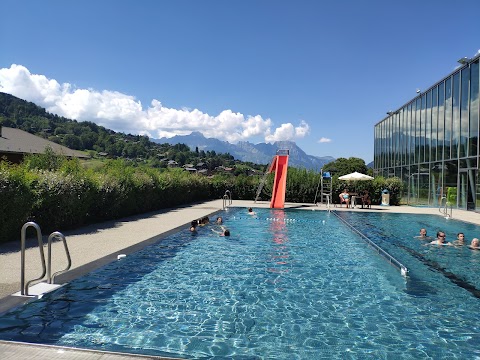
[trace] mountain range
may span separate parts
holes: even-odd
[[[288,141],[278,141],[272,144],[266,143],[253,144],[246,141],[242,141],[235,144],[213,138],[206,138],[201,132],[193,132],[189,135],[177,135],[171,138],[149,139],[158,143],[168,143],[173,145],[182,143],[188,145],[193,152],[197,148],[204,151],[214,151],[218,153],[229,153],[236,159],[246,162],[250,162],[258,164],[269,164],[277,152],[277,150],[289,149],[289,166],[319,171],[325,164],[335,160],[336,159],[330,156],[320,157],[308,155],[294,142]]]

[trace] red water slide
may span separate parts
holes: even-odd
[[[288,155],[276,155],[273,160],[270,166],[269,172],[275,172],[274,182],[271,201],[270,208],[282,209],[284,208],[286,188],[287,171],[288,167]]]

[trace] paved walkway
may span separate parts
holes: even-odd
[[[65,232],[72,259],[72,267],[69,272],[58,277],[60,283],[69,281],[107,263],[116,260],[118,255],[134,252],[170,234],[188,226],[191,220],[200,218],[207,215],[211,216],[223,209],[223,200],[215,200],[182,207],[175,208],[93,225],[71,231]],[[93,352],[35,345],[22,345],[0,341],[0,359],[21,359],[25,358],[46,359],[123,359],[130,357],[109,353]],[[13,243],[0,245],[0,314],[22,298],[9,296],[20,290],[20,241]],[[372,206],[371,209],[332,207],[338,211],[351,211],[411,213],[440,215],[438,209],[434,208],[399,206]],[[26,280],[38,277],[42,271],[38,247],[36,239],[29,239],[27,243],[26,258]],[[52,271],[57,271],[65,267],[67,262],[61,242],[54,242],[52,249]],[[453,218],[480,225],[480,214],[472,212],[453,210]],[[297,204],[287,203],[284,208],[294,208],[324,211],[328,210],[324,205],[318,206],[311,204]],[[236,201],[231,205],[237,207],[270,207],[268,202]],[[145,357],[158,360],[158,357]],[[48,234],[44,234],[44,243]]]

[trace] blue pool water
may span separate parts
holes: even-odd
[[[426,246],[424,241],[413,238],[421,227],[426,227],[432,236],[439,229],[445,231],[449,241],[459,231],[465,232],[467,240],[480,235],[480,227],[436,216],[343,212],[338,215],[354,225],[410,269],[407,280],[332,213],[315,211],[257,209],[258,219],[247,215],[243,209],[232,209],[224,214],[225,224],[231,231],[231,237],[220,237],[207,228],[201,228],[195,237],[186,230],[77,280],[41,299],[9,312],[0,318],[0,339],[22,341],[115,351],[188,358],[289,359],[479,359],[479,279],[480,252],[465,248]]]

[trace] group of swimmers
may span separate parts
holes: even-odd
[[[446,235],[444,231],[437,231],[437,239],[432,240],[433,239],[427,235],[427,230],[424,228],[420,229],[420,235],[415,237],[422,240],[431,240],[433,241],[425,245],[457,246],[462,246],[466,245],[464,233],[461,232],[457,234],[457,239],[452,242],[446,242]],[[480,241],[478,238],[474,238],[468,247],[473,250],[480,250]]]
[[[230,230],[226,228],[223,224],[223,220],[221,216],[218,216],[215,222],[216,228],[211,228],[211,231],[221,236],[230,236]],[[210,224],[210,220],[208,216],[205,216],[200,219],[192,221],[190,225],[190,229],[189,229],[192,234],[197,234],[197,229],[200,227],[204,227]],[[252,216],[256,216],[256,214],[252,208],[248,208],[248,214]]]
[[[208,216],[206,216],[198,220],[194,220],[191,222],[190,231],[192,234],[196,234],[197,232],[198,227],[203,227],[209,224],[210,224],[210,220]],[[221,229],[219,230],[212,228],[211,230],[221,236],[230,236],[230,231],[224,226],[223,225],[223,220],[221,216],[218,216],[215,222],[215,226],[216,225]]]

